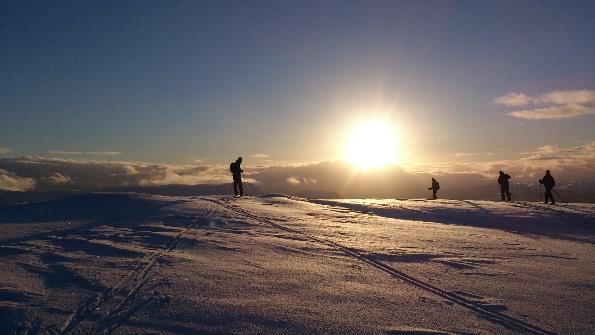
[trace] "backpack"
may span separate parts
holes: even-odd
[[[234,173],[234,167],[235,163],[233,162],[231,163],[230,164],[230,168],[229,166],[230,172]]]

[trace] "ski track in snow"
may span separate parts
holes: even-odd
[[[117,305],[109,309],[105,315],[101,316],[95,321],[97,333],[110,334],[136,311],[145,305],[157,300],[164,299],[154,290],[153,295],[141,302],[131,306],[129,303],[141,287],[146,284],[149,277],[158,265],[159,258],[171,251],[175,249],[180,240],[190,234],[192,230],[196,229],[216,211],[218,206],[215,205],[197,217],[202,220],[197,220],[195,216],[185,216],[180,218],[191,222],[183,231],[171,238],[162,250],[147,255],[139,261],[134,271],[131,271],[129,275],[116,285],[101,292],[85,301],[82,305],[78,306],[72,314],[68,317],[58,333],[63,334],[75,333],[76,326],[82,321],[89,318],[90,315],[99,309],[117,294],[124,297],[118,302],[113,302]],[[218,205],[221,205],[231,198],[227,198]]]
[[[556,333],[525,319],[505,314],[506,305],[487,302],[481,299],[482,294],[465,291],[450,291],[428,281],[410,274],[406,270],[383,261],[383,256],[357,249],[304,230],[284,224],[292,217],[256,215],[234,197],[191,197],[185,201],[198,200],[207,202],[213,205],[196,212],[170,214],[170,218],[185,223],[183,229],[169,239],[161,249],[146,253],[129,273],[117,283],[98,292],[74,307],[59,329],[48,327],[40,323],[33,324],[27,333],[77,334],[81,332],[79,325],[85,321],[85,329],[93,328],[96,333],[111,334],[128,320],[133,315],[147,306],[165,304],[169,298],[160,294],[156,287],[145,288],[151,276],[155,276],[162,258],[175,249],[179,243],[197,229],[207,224],[210,218],[219,214],[220,210],[227,210],[242,218],[249,218],[260,224],[276,228],[281,231],[302,236],[311,241],[338,251],[358,262],[362,262],[407,284],[471,311],[482,318],[516,332],[530,334],[552,334]],[[524,202],[497,203],[459,200],[405,200],[309,200],[292,198],[335,212],[335,219],[361,220],[353,212],[366,216],[444,223],[449,224],[461,224],[462,218],[457,213],[468,213],[472,209],[471,218],[462,219],[470,226],[493,228],[495,223],[486,225],[479,223],[486,218],[497,219],[501,229],[515,231],[520,229],[517,221],[525,215],[533,221],[562,215],[572,225],[586,226],[591,230],[595,216],[595,207],[583,207],[567,204],[554,208],[546,205]],[[471,259],[452,259],[442,256],[434,261],[461,269],[474,268],[477,262],[496,262],[491,260]],[[9,254],[13,248],[19,253],[24,248],[20,243],[27,239],[4,240],[2,252]],[[438,334],[443,332],[430,330],[403,329],[386,331],[390,334]],[[570,256],[535,253],[525,256],[576,260]],[[546,233],[540,233],[544,236],[590,243],[594,241]],[[284,201],[275,201],[274,197],[258,204],[272,207],[285,205]],[[304,257],[328,257],[330,256],[296,249]],[[473,275],[496,276],[501,274],[493,272],[472,272]],[[17,294],[0,288],[0,297]],[[426,255],[410,254],[413,260]],[[94,283],[88,283],[88,287],[92,288]],[[519,245],[511,243],[512,248]],[[138,294],[143,289],[147,292]]]
[[[390,275],[416,287],[424,290],[470,310],[491,321],[502,325],[513,330],[529,334],[541,335],[546,334],[550,335],[555,333],[536,326],[514,317],[489,309],[490,306],[483,305],[454,292],[450,292],[442,289],[422,280],[420,280],[381,262],[372,257],[361,253],[338,243],[319,238],[308,233],[287,227],[278,223],[273,222],[271,219],[263,218],[253,214],[247,210],[233,206],[214,200],[214,202],[243,216],[251,218],[263,224],[269,225],[284,231],[302,235],[316,242],[323,244],[341,251],[350,256],[366,263]]]

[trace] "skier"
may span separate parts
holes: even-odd
[[[243,171],[240,166],[242,162],[242,157],[238,157],[236,161],[231,163],[230,166],[230,170],[233,176],[233,183],[235,196],[238,196],[238,188],[239,190],[239,196],[243,196],[243,187],[241,177],[241,173],[242,175]]]
[[[556,203],[552,194],[552,190],[555,185],[555,181],[551,174],[550,175],[550,170],[546,170],[545,176],[541,179],[539,179],[539,183],[544,185],[545,187],[545,204],[548,204],[548,199],[551,199],[551,204],[553,205]]]
[[[502,171],[499,171],[499,175],[498,182],[500,184],[501,196],[502,201],[505,201],[505,195],[507,196],[507,200],[511,202],[511,194],[509,190],[509,181],[508,181],[511,177],[510,175],[506,174]]]
[[[440,187],[439,183],[433,178],[432,179],[432,183],[431,187],[428,188],[428,190],[432,190],[433,192],[433,199],[437,199],[437,192]]]

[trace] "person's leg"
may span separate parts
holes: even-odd
[[[504,201],[505,201],[505,192],[506,192],[504,187],[501,187],[501,200]]]
[[[509,201],[513,200],[511,198],[511,194],[509,190],[509,186],[507,184],[506,189],[506,193],[508,201]]]
[[[240,196],[243,196],[244,195],[243,190],[243,184],[241,180],[238,182],[239,188]]]
[[[546,188],[546,204],[549,198],[551,200],[551,204],[554,204],[555,202],[552,192],[552,189],[550,188]]]
[[[237,181],[234,180],[233,184],[235,196],[236,195],[237,197],[238,193],[238,185]]]
[[[437,190],[434,189],[433,192],[433,199],[437,199]]]

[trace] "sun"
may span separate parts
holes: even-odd
[[[397,139],[394,128],[386,121],[380,119],[378,120],[370,120],[359,124],[352,128],[348,135],[345,145],[345,159],[352,164],[360,169],[368,169],[381,167],[397,161]]]

